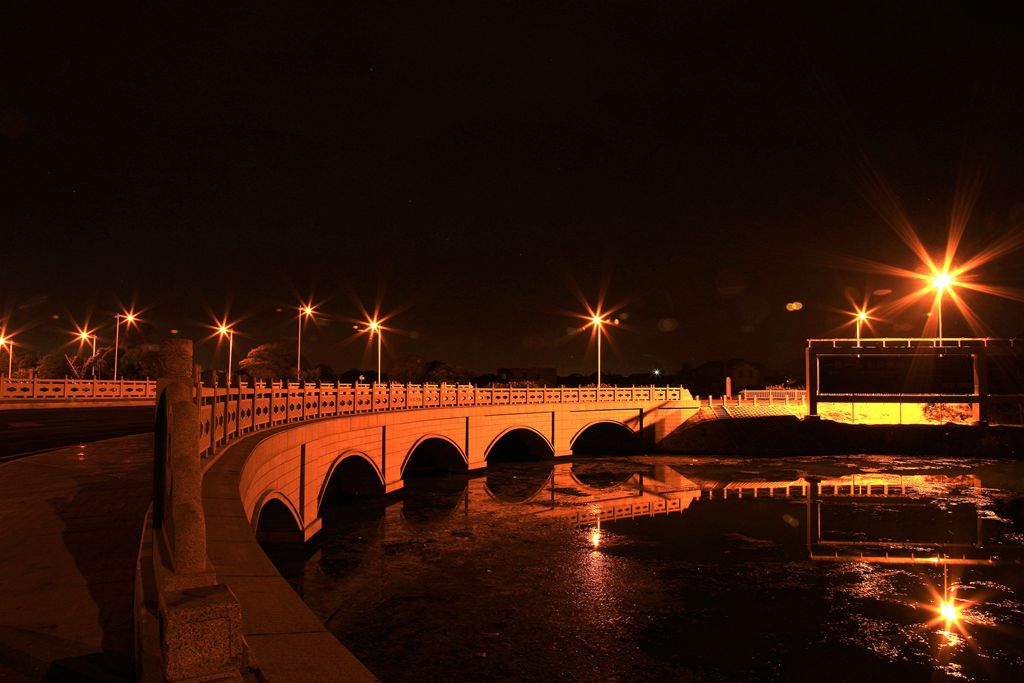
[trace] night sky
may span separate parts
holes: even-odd
[[[872,172],[896,195],[929,249],[942,253],[959,177],[984,177],[961,250],[967,256],[1024,224],[1024,128],[1019,24],[990,3],[919,3],[896,9],[891,2],[808,3],[664,2],[474,2],[463,3],[250,2],[189,12],[181,3],[5,3],[0,10],[0,311],[26,347],[48,351],[88,316],[109,338],[118,301],[145,307],[147,324],[132,340],[207,336],[211,313],[237,319],[236,359],[255,343],[295,339],[295,306],[310,294],[332,318],[308,329],[305,356],[340,370],[374,363],[349,321],[382,294],[384,312],[397,310],[386,361],[411,353],[488,372],[499,366],[557,366],[560,372],[592,371],[595,357],[584,336],[567,337],[580,293],[626,312],[605,354],[606,372],[638,372],[725,357],[745,357],[780,369],[799,368],[804,338],[845,333],[846,289],[910,291],[917,284],[843,267],[847,255],[921,269],[873,203]],[[968,300],[997,336],[1024,333],[1024,303],[968,294]],[[1024,251],[986,265],[982,280],[1024,289]],[[921,333],[927,303],[878,324],[879,334]],[[945,334],[970,334],[962,319],[949,309]],[[208,364],[215,344],[206,342],[198,357]]]

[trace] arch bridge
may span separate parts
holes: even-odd
[[[485,389],[469,386],[365,385],[294,385],[278,387],[207,388],[200,393],[200,450],[210,456],[244,435],[265,430],[262,439],[255,435],[234,447],[227,463],[209,463],[206,469],[230,467],[248,523],[264,537],[308,539],[321,528],[320,507],[332,487],[352,485],[388,493],[401,489],[406,479],[425,469],[478,470],[511,451],[539,459],[570,455],[597,430],[609,430],[628,438],[636,448],[653,447],[698,410],[700,404],[682,387]]]

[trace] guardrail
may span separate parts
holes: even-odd
[[[928,348],[968,348],[977,347],[988,348],[992,347],[1018,349],[1024,347],[1024,339],[1016,338],[964,338],[956,337],[928,338],[896,337],[874,338],[865,337],[860,339],[854,338],[833,338],[807,339],[807,347],[812,348],[824,347],[841,348],[889,348],[900,349],[921,347]]]
[[[740,392],[740,396],[745,400],[754,400],[772,402],[783,402],[787,400],[802,401],[806,394],[806,390],[802,389],[773,389],[757,390],[745,389]]]
[[[156,400],[156,382],[151,380],[88,380],[58,379],[16,379],[0,378],[0,400],[52,401],[77,400],[122,400],[127,399]]]
[[[197,386],[196,400],[199,411],[199,451],[205,458],[241,435],[285,424],[324,417],[426,408],[473,406],[613,402],[642,402],[692,400],[688,390],[682,387],[497,388],[481,388],[470,385],[452,385],[304,383],[293,382],[274,386],[238,384],[229,388]]]

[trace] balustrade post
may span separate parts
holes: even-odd
[[[223,430],[223,440],[222,445],[228,443],[228,435],[230,411],[230,382],[226,382],[225,388],[224,405]]]
[[[209,445],[208,456],[212,456],[215,452],[216,436],[216,430],[215,426],[216,416],[216,400],[217,378],[216,372],[214,372],[212,385],[213,395],[210,407],[209,434]],[[202,415],[200,415],[200,420],[202,419]]]

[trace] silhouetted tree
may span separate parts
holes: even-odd
[[[122,351],[119,358],[118,374],[125,379],[155,379],[159,374],[159,344],[142,344]]]
[[[275,342],[261,345],[254,348],[239,362],[239,368],[251,377],[261,379],[283,379],[288,378],[294,374],[293,370],[294,365],[291,361],[291,354],[284,344]]]

